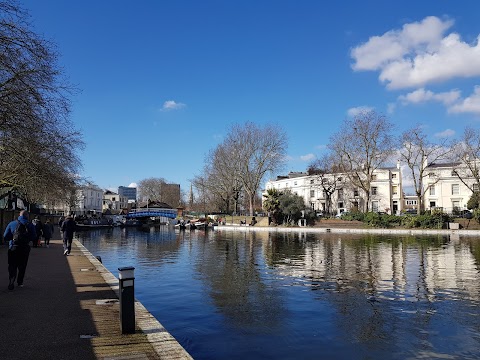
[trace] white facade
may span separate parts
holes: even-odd
[[[102,208],[103,190],[96,185],[90,184],[82,187],[76,191],[76,203],[74,211],[75,215],[101,214]]]
[[[428,176],[424,183],[425,188],[424,195],[424,205],[426,210],[437,208],[441,208],[445,213],[450,213],[467,209],[467,203],[473,193],[471,189],[478,191],[478,184],[473,176],[464,178],[464,183],[460,180],[456,173],[460,164],[456,163],[451,163],[447,164],[432,164],[427,167]],[[471,188],[464,184],[467,183]]]
[[[305,204],[312,208],[315,212],[329,212],[335,214],[356,209],[361,210],[365,208],[366,195],[361,189],[356,188],[350,183],[346,174],[309,175],[305,173],[289,173],[289,175],[279,177],[266,183],[265,191],[274,188],[281,191],[289,190],[293,193],[304,198]],[[397,168],[389,168],[377,169],[374,173],[374,178],[371,183],[370,194],[370,201],[368,208],[372,211],[399,214],[403,207],[403,196],[401,172],[398,166]],[[330,208],[328,205],[328,192],[331,192],[330,203]]]
[[[102,209],[103,211],[108,210],[110,210],[114,212],[118,212],[128,207],[128,199],[126,196],[122,196],[118,194],[108,190],[103,194]]]

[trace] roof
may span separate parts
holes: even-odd
[[[441,168],[456,167],[462,164],[459,162],[451,162],[449,163],[431,163],[427,165],[427,168]]]
[[[169,205],[163,202],[153,201],[149,201],[148,204],[145,202],[140,203],[138,207],[141,208],[158,208],[173,209],[172,206]]]

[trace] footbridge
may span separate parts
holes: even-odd
[[[175,219],[177,216],[177,210],[175,209],[161,208],[141,208],[139,209],[134,209],[130,210],[128,214],[127,213],[126,218],[136,218],[157,217],[164,217],[172,219]]]

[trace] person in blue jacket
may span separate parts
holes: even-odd
[[[13,221],[8,224],[3,235],[6,242],[7,240],[9,244],[8,255],[8,260],[9,282],[8,289],[13,291],[15,279],[17,283],[22,288],[30,251],[30,247],[29,243],[36,241],[36,233],[35,228],[29,220],[29,215],[26,210],[22,210],[19,215],[18,219]],[[17,230],[18,236],[18,241],[14,241],[14,235]]]

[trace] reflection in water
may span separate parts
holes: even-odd
[[[167,227],[144,232],[129,228],[78,233],[78,237],[94,255],[100,255],[106,267],[115,274],[118,266],[135,265],[136,296],[196,359],[242,359],[246,358],[307,359],[330,358],[338,359],[473,358],[480,358],[480,320],[478,315],[480,246],[475,239],[440,237],[349,236],[330,234],[287,233],[241,233],[226,231],[170,231]]]

